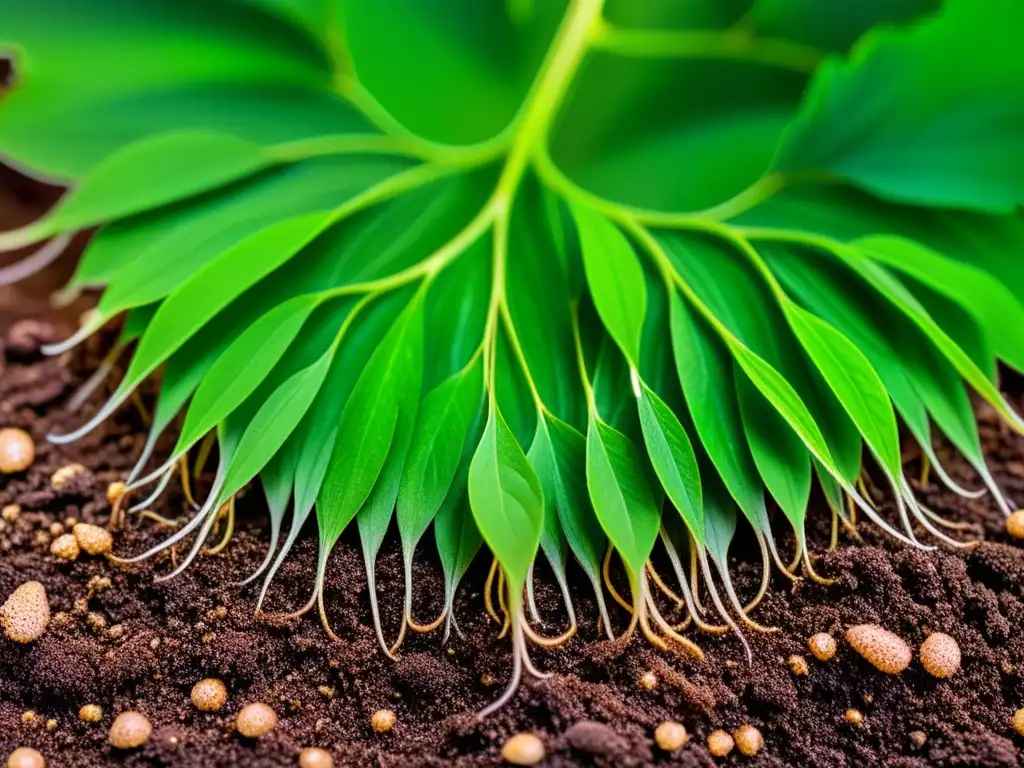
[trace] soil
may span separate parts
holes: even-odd
[[[526,681],[512,703],[483,722],[473,714],[498,696],[510,673],[510,648],[485,613],[481,593],[489,562],[481,555],[464,580],[455,604],[462,632],[442,645],[440,633],[409,636],[396,662],[383,656],[369,623],[369,599],[358,541],[346,536],[332,553],[327,580],[327,613],[341,641],[331,642],[314,615],[275,625],[253,619],[257,588],[234,585],[261,561],[269,538],[259,492],[241,498],[239,528],[225,554],[204,557],[176,580],[154,584],[153,576],[170,569],[169,556],[129,568],[84,555],[70,564],[50,556],[51,527],[70,518],[105,525],[108,520],[107,484],[122,479],[143,446],[144,414],[130,405],[73,446],[50,445],[44,435],[82,423],[104,399],[101,391],[75,414],[66,401],[92,369],[112,337],[102,337],[59,359],[42,358],[38,345],[67,333],[68,314],[26,319],[24,305],[0,300],[0,426],[19,426],[34,435],[39,454],[25,473],[0,477],[0,505],[20,505],[16,522],[0,522],[0,601],[27,579],[44,583],[54,617],[41,640],[20,646],[0,635],[0,758],[19,745],[39,748],[51,768],[91,766],[272,767],[295,765],[302,746],[323,746],[344,766],[481,766],[497,764],[502,743],[515,732],[534,731],[549,750],[544,766],[921,766],[1019,766],[1024,741],[1010,730],[1011,715],[1024,703],[1024,550],[1010,542],[992,500],[966,501],[931,484],[919,490],[921,498],[940,515],[979,524],[985,540],[977,549],[922,552],[905,548],[862,523],[862,543],[841,532],[839,548],[828,552],[830,516],[820,499],[812,507],[809,535],[818,570],[836,583],[790,582],[778,574],[753,618],[780,631],[746,634],[754,655],[749,664],[736,637],[686,633],[706,651],[706,661],[658,651],[637,636],[627,644],[604,641],[593,621],[596,611],[581,571],[572,571],[573,599],[583,623],[577,636],[557,650],[532,649],[533,660],[552,677]],[[963,652],[963,668],[948,681],[929,677],[916,658],[900,676],[883,675],[840,639],[848,625],[877,621],[916,648],[932,630],[953,635]],[[1009,435],[982,409],[981,434],[997,480],[1012,499],[1024,499],[1024,438]],[[281,612],[304,604],[312,587],[316,539],[307,530],[271,588],[268,610]],[[377,574],[385,631],[393,638],[401,617],[402,570],[397,538],[392,534],[378,559]],[[762,730],[766,746],[756,757],[712,758],[704,746],[710,731],[748,723]],[[428,536],[413,568],[420,620],[439,610],[442,574]],[[156,730],[142,748],[122,753],[107,744],[107,732],[115,714],[132,708],[148,715]],[[281,718],[276,730],[258,741],[242,738],[234,730],[238,709],[254,700],[269,703]],[[168,536],[168,528],[134,516],[116,539],[117,554],[139,553]],[[760,578],[757,549],[742,535],[733,546],[732,572],[742,594],[752,595]],[[230,696],[222,712],[201,713],[189,701],[192,684],[211,675],[224,680]],[[661,753],[653,743],[653,729],[666,718],[684,723],[692,741],[674,754]],[[561,599],[546,570],[538,570],[537,594],[553,635],[562,629]],[[806,638],[825,630],[840,640],[833,660],[819,663],[807,652]],[[169,519],[188,516],[186,501],[176,482],[153,511]],[[51,473],[75,461],[86,469],[58,493],[51,487]],[[976,487],[973,472],[955,453],[942,452],[949,471],[969,487]],[[373,733],[369,718],[382,707],[395,711],[398,724],[386,734]],[[105,714],[99,724],[81,722],[77,713],[83,704],[98,704]],[[796,677],[786,662],[791,653],[806,657],[810,673]],[[845,722],[848,707],[864,713],[860,727]],[[791,552],[792,540],[778,520],[779,544]],[[658,684],[649,690],[638,681],[652,671]],[[612,618],[621,631],[629,618],[618,610]],[[908,456],[908,474],[919,472],[918,459]],[[1007,381],[1010,392],[1023,392],[1020,381]]]

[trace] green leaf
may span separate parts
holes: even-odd
[[[951,300],[963,306],[981,325],[999,357],[1018,370],[1024,370],[1024,335],[1004,332],[1006,328],[1024,328],[1024,304],[999,280],[979,268],[949,259],[932,250],[905,238],[890,236],[877,236],[859,239],[859,245],[873,260],[904,273],[924,283]]]
[[[226,474],[220,497],[227,499],[258,474],[277,452],[308,410],[326,378],[334,353],[332,348],[312,365],[295,374],[277,388],[262,406],[244,432]]]
[[[1009,407],[1000,392],[986,375],[932,318],[916,298],[891,274],[883,267],[872,261],[858,247],[856,242],[853,248],[844,248],[835,252],[879,291],[922,330],[976,392],[987,401],[1009,422],[1019,429],[1024,429],[1024,420]]]
[[[670,302],[670,322],[673,351],[679,378],[689,411],[701,443],[732,496],[752,525],[761,530],[760,523],[764,515],[765,504],[757,469],[749,452],[739,409],[729,352],[700,318],[694,316],[677,292],[673,292]]]
[[[908,30],[879,31],[864,43],[848,62],[832,60],[819,70],[799,115],[781,147],[776,166],[786,173],[825,172],[850,181],[886,199],[1009,214],[1024,201],[1024,144],[1019,140],[1024,119],[1024,97],[1019,84],[1024,78],[1024,61],[1019,52],[1019,30],[1024,27],[1024,6],[1014,0],[950,0],[939,15]],[[956,62],[955,76],[950,76],[950,62]]]
[[[596,308],[604,325],[634,368],[640,356],[640,343],[647,303],[644,275],[636,253],[623,233],[611,222],[591,209],[575,205],[573,212],[578,230],[588,286]]]
[[[299,215],[329,210],[349,201],[376,184],[408,167],[404,162],[387,158],[339,157],[306,161],[284,168],[276,168],[234,186],[169,207],[132,217],[105,227],[92,242],[72,282],[76,286],[110,282],[99,303],[101,318],[109,318],[126,308],[155,301],[170,294],[210,261],[260,230]],[[342,222],[339,228],[348,229],[349,222]]]
[[[203,378],[193,398],[175,449],[175,454],[187,449],[213,428],[248,397],[282,357],[318,303],[316,296],[299,296],[277,306],[244,331],[217,359]]]
[[[853,3],[837,0],[755,0],[746,20],[755,36],[781,38],[840,52],[848,50],[865,32],[878,25],[909,22],[938,9],[940,5],[939,0],[859,0]]]
[[[252,174],[270,164],[271,160],[258,145],[231,135],[197,131],[167,132],[138,141],[108,156],[46,217],[31,227],[28,243],[62,232],[70,232],[151,209],[222,186]]]
[[[544,415],[552,456],[552,475],[555,509],[570,548],[593,584],[599,587],[601,582],[600,569],[606,546],[607,538],[590,502],[586,479],[586,439],[573,427],[550,415]]]
[[[423,293],[417,293],[373,354],[355,385],[342,413],[337,437],[319,495],[317,504],[321,543],[332,544],[367,500],[383,468],[393,441],[399,414],[398,396],[406,375],[419,362],[422,366],[423,324]]]
[[[735,375],[736,387],[747,443],[754,461],[766,487],[786,516],[799,536],[803,536],[804,524],[812,481],[810,456],[801,435],[792,429],[783,410],[777,406],[775,401],[766,397],[744,372],[738,370]]]
[[[634,599],[639,599],[639,580],[657,537],[661,515],[647,479],[642,456],[630,440],[620,432],[596,419],[591,418],[586,439],[586,476],[590,498],[600,524],[626,565],[634,592]]]
[[[534,439],[527,453],[527,457],[537,475],[542,490],[543,512],[539,543],[560,584],[566,580],[567,541],[561,527],[556,509],[556,498],[554,472],[554,460],[546,421],[542,418],[538,420]]]
[[[664,211],[699,211],[717,206],[757,183],[769,170],[779,142],[798,109],[807,80],[806,70],[814,65],[815,56],[800,55],[796,69],[764,64],[738,56],[709,56],[686,42],[693,30],[686,29],[677,56],[657,56],[657,38],[672,37],[663,28],[655,27],[650,38],[636,42],[631,55],[620,55],[613,46],[608,52],[597,50],[587,59],[566,101],[551,142],[552,159],[575,182],[588,191],[627,206]],[[683,14],[698,3],[673,3]],[[721,42],[726,50],[734,44],[726,32]]]
[[[285,262],[320,234],[334,214],[321,212],[293,218],[260,231],[227,251],[196,274],[164,301],[154,317],[141,341],[120,389],[128,391],[152,371],[191,336],[245,290]]]
[[[811,358],[817,366],[881,463],[893,478],[901,474],[901,459],[897,426],[891,403],[883,383],[863,353],[848,339],[824,320],[790,302],[786,310],[791,326]]]
[[[497,407],[492,406],[484,432],[470,465],[468,483],[470,506],[480,532],[504,570],[512,594],[518,594],[525,584],[526,576],[538,547],[543,514],[544,503],[540,481]]]
[[[417,0],[344,0],[341,4],[349,53],[361,82],[401,124],[416,133],[432,140],[448,143],[474,143],[493,137],[511,121],[528,89],[565,6],[564,0],[533,4],[536,12],[519,25],[507,15],[504,2],[482,4],[473,0],[443,0],[426,6]]]
[[[464,492],[450,494],[453,501],[446,500],[439,511],[434,523],[435,539],[444,574],[446,607],[450,622],[455,594],[458,585],[482,545],[483,542]]]
[[[402,476],[398,494],[397,519],[405,550],[410,553],[450,493],[468,437],[481,411],[483,400],[483,359],[477,356],[468,367],[448,378],[425,397],[416,424],[407,462]]]
[[[703,507],[700,477],[695,456],[688,437],[680,421],[664,402],[645,384],[640,382],[637,400],[641,425],[647,452],[656,473],[670,500],[683,517],[698,543],[703,544],[704,534]]]

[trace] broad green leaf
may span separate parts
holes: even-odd
[[[428,5],[416,0],[342,0],[341,7],[348,48],[359,80],[403,126],[429,139],[447,143],[474,143],[493,137],[509,123],[519,108],[566,6],[565,0],[531,3],[534,12],[517,24],[507,15],[504,2],[480,3],[475,0],[441,0]]]
[[[470,506],[480,532],[504,570],[511,594],[518,594],[525,584],[527,572],[538,548],[544,505],[540,481],[497,407],[492,406],[485,430],[471,462],[468,480]]]
[[[554,460],[546,420],[542,418],[538,420],[534,439],[527,453],[527,457],[537,476],[542,490],[543,510],[539,544],[560,583],[564,583],[566,578],[567,541],[561,527],[556,509],[556,497],[554,471]]]
[[[711,461],[748,520],[759,530],[764,508],[764,498],[756,467],[750,454],[742,424],[728,351],[700,318],[693,315],[676,291],[670,299],[671,336],[676,367],[689,411],[700,440]]]
[[[174,453],[185,450],[212,429],[248,396],[270,372],[292,342],[318,303],[316,296],[299,296],[276,307],[244,331],[217,359],[203,378],[193,398]]]
[[[297,85],[327,91],[331,72],[325,54],[301,34],[237,4],[229,8],[196,0],[158,0],[128,5],[118,0],[97,0],[86,5],[72,0],[12,0],[5,4],[0,50],[13,52],[18,87],[5,96],[0,123],[0,151],[51,175],[79,179],[123,140],[162,130],[211,127],[200,118],[208,111],[216,111],[214,98],[206,109],[174,98],[191,89],[241,87],[266,94]],[[288,113],[294,117],[302,102],[293,96]],[[81,77],[82,61],[89,61],[90,78]],[[249,114],[248,124],[259,123],[262,117]],[[221,94],[222,102],[230,102],[228,93]]]
[[[1019,84],[1024,78],[1024,59],[1019,52],[1019,30],[1024,28],[1024,6],[1015,0],[948,0],[940,14],[906,30],[879,31],[858,48],[849,61],[831,60],[819,70],[797,118],[780,149],[776,167],[786,173],[825,172],[853,182],[885,199],[1009,214],[1024,201],[1024,144],[1019,140],[1024,119],[1024,95]]]
[[[588,208],[576,206],[573,211],[579,235],[588,286],[600,319],[634,368],[640,358],[640,341],[646,309],[646,286],[642,269],[637,255],[623,233],[602,215]]]
[[[698,543],[703,543],[704,535],[703,507],[700,476],[693,450],[688,437],[679,420],[663,401],[645,384],[640,381],[637,400],[641,425],[647,452],[656,473],[670,500],[683,517]]]
[[[847,481],[852,483],[860,473],[862,437],[821,374],[804,354],[786,320],[778,299],[765,279],[738,250],[711,240],[694,236],[664,236],[663,243],[682,277],[738,344],[726,340],[732,355],[751,353],[776,372],[796,395],[823,439],[831,459]]]
[[[891,476],[898,477],[901,471],[901,460],[897,424],[885,386],[863,353],[848,339],[824,320],[794,304],[790,303],[785,310],[791,325],[804,348],[821,372],[875,454]]]
[[[780,139],[798,110],[813,58],[794,70],[735,57],[701,55],[684,40],[679,44],[683,56],[650,56],[651,43],[640,40],[635,46],[640,55],[619,55],[613,48],[607,52],[598,50],[587,59],[568,96],[551,142],[552,159],[571,179],[586,190],[622,204],[660,211],[696,211],[711,208],[731,199],[759,181],[769,169]],[[699,4],[690,2],[673,3],[682,12]],[[701,5],[720,7],[726,0]]]
[[[586,442],[586,477],[591,502],[603,529],[625,563],[634,592],[634,599],[639,599],[639,580],[657,537],[661,515],[648,481],[641,454],[628,438],[610,426],[592,418],[589,425]]]
[[[728,550],[737,530],[737,511],[735,502],[728,494],[723,486],[717,480],[709,483],[705,504],[706,530],[706,547],[708,554],[720,569],[726,568],[728,561]]]
[[[468,437],[481,409],[483,401],[483,359],[479,356],[466,368],[446,380],[425,397],[418,416],[408,457],[401,479],[398,495],[397,517],[404,547],[410,553],[450,493]]]
[[[883,267],[869,259],[856,243],[853,248],[841,248],[835,253],[877,289],[921,329],[975,391],[988,402],[1009,422],[1019,430],[1024,430],[1024,420],[1010,408],[999,391],[987,376],[931,317],[912,294],[891,274]]]
[[[586,439],[576,429],[552,416],[546,414],[545,419],[552,455],[552,472],[555,508],[570,548],[594,585],[600,585],[600,569],[606,546],[607,538],[595,514],[589,498],[586,477]]]
[[[579,384],[571,322],[569,275],[558,249],[564,246],[564,234],[552,230],[552,220],[543,207],[546,199],[534,183],[530,183],[517,195],[511,214],[506,277],[506,295],[510,314],[532,378],[546,407],[554,414],[571,423],[583,423],[585,412],[583,392]]]
[[[272,162],[258,145],[231,135],[197,131],[166,132],[137,142],[108,156],[46,217],[31,227],[28,243],[62,232],[70,232],[151,209],[208,191],[253,174]],[[8,233],[0,241],[0,246],[13,235]]]
[[[283,168],[276,168],[222,190],[155,211],[128,218],[103,228],[91,243],[72,281],[73,285],[91,285],[98,282],[110,282],[100,301],[99,310],[104,318],[112,317],[123,309],[164,298],[215,257],[264,228],[297,215],[328,210],[349,201],[367,189],[406,168],[407,163],[391,158],[342,157],[305,161]],[[349,229],[349,221],[338,226]]]
[[[320,212],[297,217],[269,227],[244,240],[199,271],[162,303],[143,337],[121,388],[129,390],[150,373],[199,329],[245,290],[285,262],[322,232],[334,214]]]
[[[319,495],[317,504],[321,543],[332,545],[368,498],[383,468],[392,444],[399,413],[398,395],[404,378],[415,363],[422,360],[423,330],[423,294],[417,293],[373,354],[355,385],[342,413],[337,437]]]
[[[308,410],[326,378],[334,353],[332,348],[315,363],[294,375],[277,388],[262,406],[244,432],[226,474],[221,496],[227,499],[258,474],[280,448]]]
[[[506,333],[502,331],[498,335],[496,346],[495,379],[496,401],[505,422],[520,445],[526,445],[531,440],[536,428],[537,408],[519,362]]]
[[[911,276],[963,306],[980,322],[997,355],[1018,370],[1024,370],[1024,334],[1004,332],[1006,328],[1024,328],[1024,304],[999,280],[977,267],[951,260],[932,250],[905,238],[890,236],[877,236],[859,239],[859,245],[873,260]]]
[[[812,481],[810,456],[801,435],[794,432],[782,411],[773,400],[767,398],[742,370],[735,371],[736,389],[747,443],[754,461],[767,489],[784,513],[798,535],[802,535]]]
[[[859,0],[851,3],[844,0],[756,0],[744,20],[751,32],[758,37],[779,38],[818,47],[825,50],[845,52],[866,32],[877,25],[911,22],[939,8],[940,0]]]

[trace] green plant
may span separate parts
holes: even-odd
[[[944,520],[917,502],[902,469],[897,414],[946,485],[961,494],[932,451],[931,423],[970,461],[1005,513],[1011,510],[986,468],[965,383],[1018,430],[1023,425],[997,389],[997,360],[1024,370],[1024,140],[1023,6],[1016,0],[809,0],[305,0],[177,0],[127,4],[106,0],[10,0],[0,21],[0,39],[13,46],[17,82],[0,107],[0,148],[15,164],[73,187],[52,212],[26,229],[0,234],[0,249],[50,242],[1,274],[9,282],[55,259],[74,232],[100,225],[68,289],[104,288],[97,310],[61,352],[121,315],[125,324],[110,361],[135,342],[128,371],[105,407],[61,443],[90,431],[162,367],[151,438],[129,482],[129,491],[159,480],[155,498],[197,445],[202,465],[215,433],[220,457],[213,490],[192,521],[141,560],[195,533],[191,550],[167,579],[192,563],[236,493],[259,475],[273,522],[263,594],[314,506],[321,544],[313,598],[327,627],[322,588],[330,550],[354,518],[363,543],[380,645],[391,654],[377,619],[373,561],[394,512],[406,561],[405,626],[415,628],[411,561],[431,522],[445,572],[448,622],[457,583],[484,540],[496,558],[486,590],[489,610],[495,582],[515,661],[508,699],[529,663],[527,641],[551,644],[532,629],[531,565],[542,550],[561,585],[572,633],[577,625],[565,578],[569,550],[594,585],[605,631],[612,632],[601,589],[613,548],[624,564],[631,595],[613,594],[652,643],[701,651],[661,616],[651,586],[675,596],[648,561],[660,536],[692,622],[709,630],[689,584],[702,578],[723,621],[758,628],[732,587],[725,559],[740,516],[753,528],[765,559],[796,578],[777,552],[765,504],[772,497],[796,532],[799,561],[817,579],[802,533],[814,476],[838,521],[860,512],[902,540],[919,547],[915,525],[948,544]],[[898,503],[900,525],[892,526],[858,490],[866,448]],[[177,447],[156,470],[142,475],[158,435],[184,413]],[[277,535],[290,504],[293,524],[280,552]],[[678,554],[691,552],[689,576]]]

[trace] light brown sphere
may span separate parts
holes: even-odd
[[[34,749],[25,747],[18,747],[9,756],[6,764],[8,768],[45,768],[46,763],[45,759],[41,753]]]
[[[20,505],[14,504],[10,504],[4,506],[0,512],[0,517],[6,522],[12,524],[16,522],[19,518],[21,513],[21,509]]]
[[[949,678],[959,670],[961,663],[961,651],[955,639],[943,633],[935,632],[930,635],[921,646],[919,654],[922,665],[929,674],[937,678]]]
[[[863,714],[858,709],[850,708],[845,712],[845,720],[850,724],[854,726],[861,726],[864,719]]]
[[[238,714],[236,722],[237,731],[247,738],[259,738],[269,733],[276,727],[278,720],[276,713],[270,706],[261,702],[247,704]]]
[[[846,639],[857,652],[879,670],[888,674],[899,674],[907,668],[912,658],[911,648],[900,637],[877,625],[856,625],[847,630]]]
[[[521,766],[530,766],[538,764],[544,759],[546,752],[542,739],[531,733],[518,733],[506,741],[501,752],[502,759],[509,764]]]
[[[136,711],[126,711],[116,717],[109,731],[109,743],[117,749],[133,749],[143,745],[148,741],[152,733],[152,724],[146,716]]]
[[[921,750],[927,742],[927,735],[924,731],[917,730],[910,732],[909,736],[912,747],[916,750]]]
[[[22,644],[35,641],[45,632],[50,620],[50,610],[44,586],[39,581],[29,581],[17,587],[0,609],[0,621],[8,638]]]
[[[52,543],[50,549],[51,554],[61,559],[68,561],[73,561],[77,559],[80,553],[80,547],[74,535],[66,533],[57,537]]]
[[[736,745],[740,752],[746,756],[752,756],[757,754],[764,746],[764,741],[761,732],[756,728],[748,724],[744,724],[734,731],[733,735]]]
[[[298,763],[301,768],[333,768],[334,764],[334,760],[331,754],[323,749],[314,747],[310,747],[302,750],[299,756]]]
[[[1014,713],[1011,724],[1014,731],[1017,735],[1024,737],[1024,708],[1020,708]]]
[[[113,538],[110,532],[101,527],[85,523],[77,523],[73,529],[73,533],[81,549],[91,555],[103,554],[109,552],[113,545]]]
[[[832,659],[836,653],[837,647],[836,641],[830,634],[822,632],[814,635],[808,640],[808,646],[812,654],[820,661],[828,661]]]
[[[657,726],[654,735],[655,741],[660,750],[667,752],[673,752],[683,747],[687,742],[689,737],[685,728],[682,724],[674,721],[664,721]]]
[[[10,474],[24,471],[30,467],[35,458],[35,445],[30,435],[22,429],[14,428],[0,429],[0,474]]]
[[[725,757],[731,752],[735,744],[733,737],[724,730],[718,729],[711,732],[707,741],[707,747],[710,754],[716,757]]]
[[[382,733],[390,731],[394,726],[396,722],[396,716],[393,711],[386,709],[375,711],[371,718],[371,726],[375,732]]]
[[[54,490],[59,492],[66,488],[76,476],[89,471],[81,464],[77,463],[73,463],[64,466],[55,471],[51,476],[51,485]]]
[[[809,669],[806,659],[800,655],[794,654],[789,657],[787,662],[793,675],[801,676],[808,675]]]
[[[79,709],[79,717],[83,722],[96,723],[102,719],[103,712],[100,706],[93,704],[86,704]]]
[[[654,690],[658,685],[658,679],[656,675],[653,671],[646,671],[638,680],[639,686],[647,690]]]
[[[207,678],[196,683],[191,692],[191,698],[194,705],[201,711],[212,712],[220,710],[227,701],[227,690],[223,682],[214,678]]]
[[[1020,539],[1024,538],[1024,509],[1020,509],[1008,516],[1005,523],[1007,532],[1013,537]]]
[[[113,482],[108,485],[106,493],[107,500],[112,505],[117,503],[124,496],[126,489],[124,482]]]

